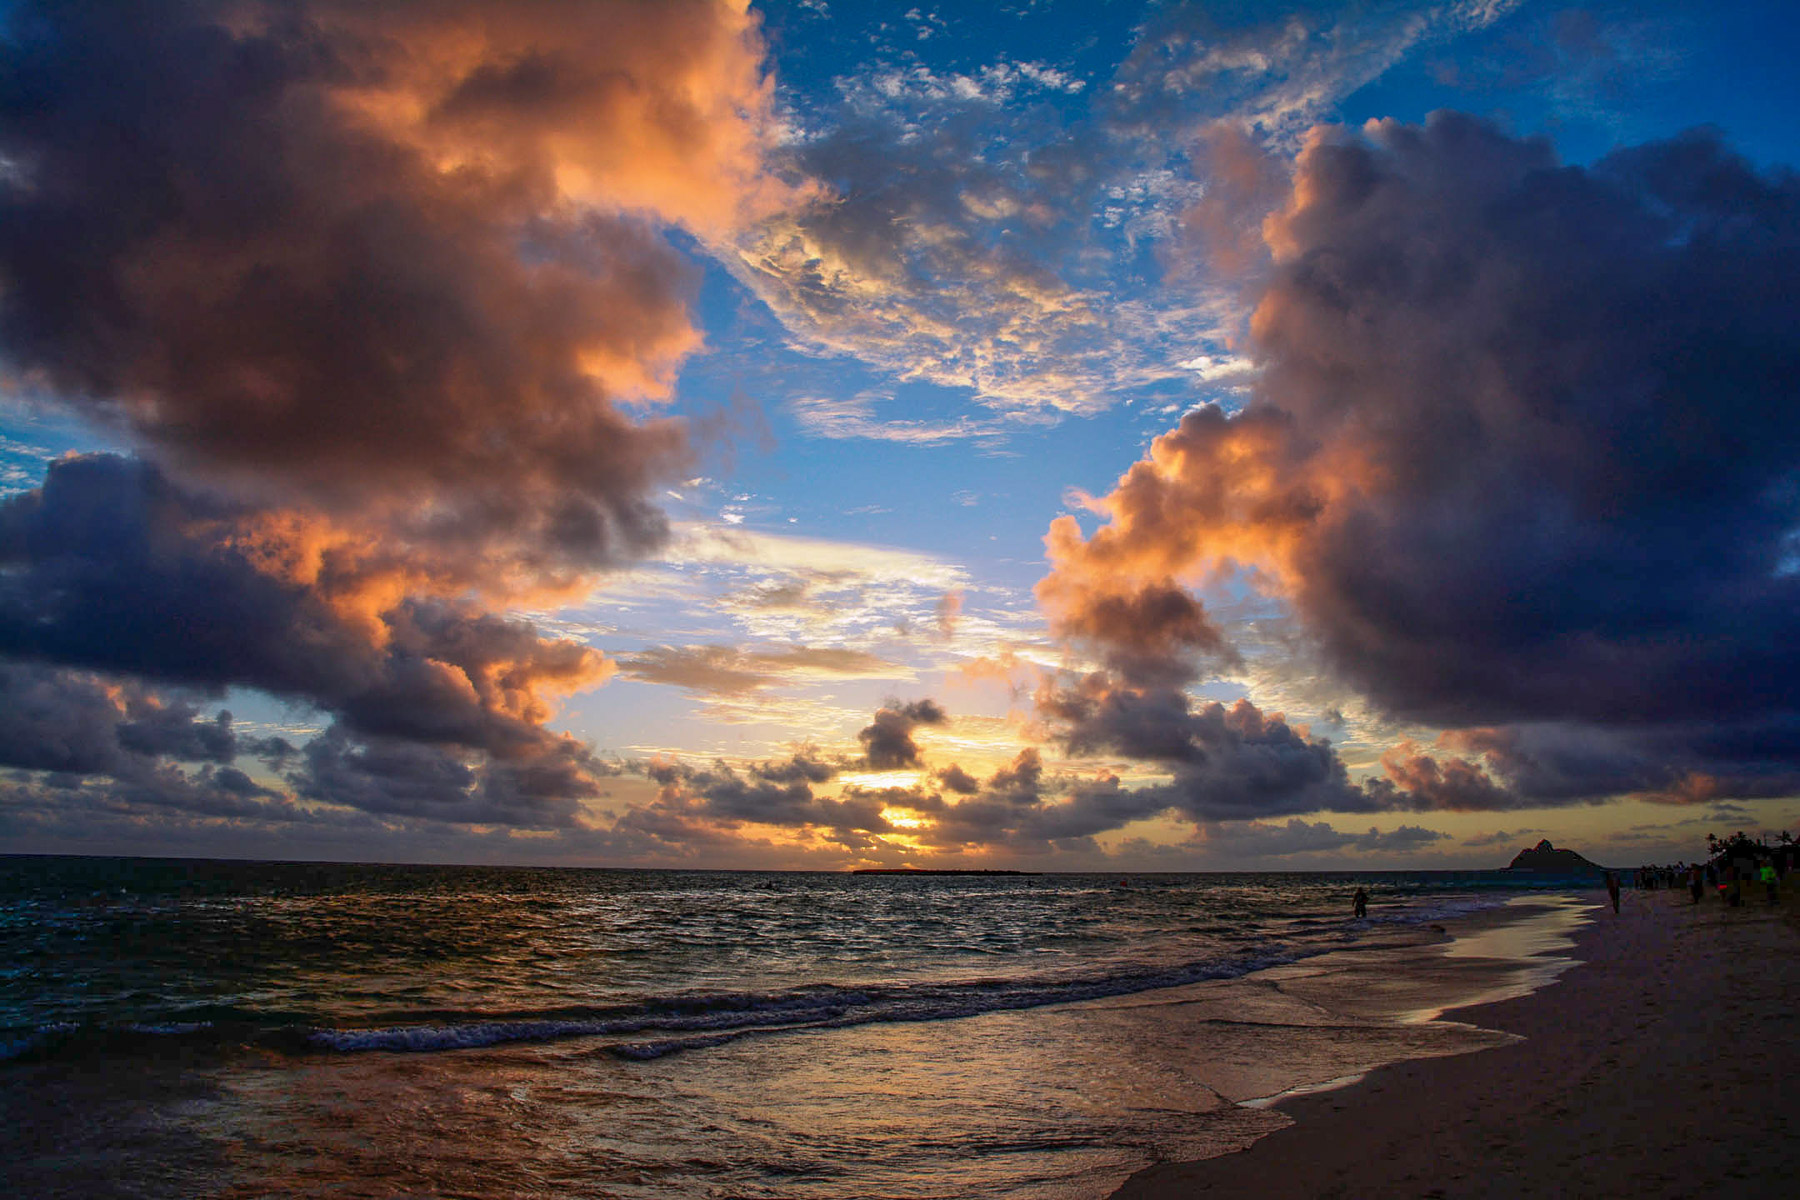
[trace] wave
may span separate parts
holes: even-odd
[[[394,1013],[389,1019],[351,1028],[310,1022],[295,1014],[270,1014],[216,1007],[190,1019],[103,1026],[61,1021],[24,1029],[0,1029],[0,1062],[164,1051],[175,1045],[204,1054],[256,1048],[289,1054],[432,1053],[580,1038],[602,1039],[601,1051],[634,1061],[718,1046],[741,1038],[887,1022],[925,1022],[1114,997],[1235,977],[1338,949],[1374,927],[1431,924],[1505,902],[1503,897],[1456,896],[1359,919],[1300,917],[1283,935],[1209,957],[1171,965],[1123,965],[1102,973],[851,986],[820,983],[778,992],[687,993],[647,998],[634,1004],[503,1012],[473,1010]]]

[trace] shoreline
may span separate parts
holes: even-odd
[[[1795,1177],[1800,1161],[1779,1095],[1800,1060],[1800,1022],[1789,1009],[1800,988],[1800,933],[1782,909],[1728,909],[1711,898],[1693,907],[1682,891],[1628,892],[1618,917],[1597,904],[1590,921],[1574,932],[1573,965],[1526,993],[1449,1008],[1453,1021],[1511,1035],[1505,1044],[1453,1056],[1404,1060],[1375,1068],[1335,1088],[1278,1095],[1267,1102],[1294,1123],[1222,1157],[1147,1166],[1112,1193],[1113,1200],[1161,1200],[1200,1195],[1256,1195],[1262,1200],[1340,1196],[1698,1195],[1734,1180]]]

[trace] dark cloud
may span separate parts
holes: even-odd
[[[74,782],[54,778],[0,785],[0,827],[11,826],[23,833],[58,827],[63,834],[79,836],[85,823],[135,831],[140,845],[150,836],[166,832],[249,825],[262,828],[326,823],[287,796],[258,784],[234,769],[206,767],[189,772],[165,763],[123,777],[90,779]]]
[[[919,725],[941,725],[949,719],[943,709],[933,700],[922,699],[908,703],[891,702],[876,712],[870,725],[859,732],[858,737],[865,749],[865,761],[870,768],[879,770],[919,766],[921,761],[921,751],[911,735]]]
[[[1057,723],[1072,755],[1109,753],[1162,766],[1172,774],[1172,782],[1143,788],[1144,796],[1199,822],[1329,810],[1366,811],[1387,806],[1349,781],[1346,770],[1328,740],[1310,737],[1277,714],[1265,714],[1246,699],[1229,707],[1217,702],[1195,703],[1185,692],[1174,688],[1139,689],[1123,686],[1106,673],[1095,673],[1071,687],[1047,686],[1037,694],[1038,710]]]
[[[795,782],[824,783],[835,777],[839,769],[838,765],[819,759],[813,751],[808,751],[790,756],[787,760],[770,761],[755,765],[750,770],[757,777],[775,782]]]
[[[600,779],[617,770],[596,760],[586,747],[566,736],[547,742],[529,755],[503,761],[456,748],[377,736],[357,736],[339,724],[308,742],[290,779],[298,796],[375,814],[458,823],[499,825],[533,829],[567,829],[579,825],[580,801],[600,795]]]
[[[989,794],[1010,798],[1018,802],[1033,802],[1039,798],[1043,775],[1041,756],[1036,748],[1028,747],[1020,751],[1012,763],[996,772],[986,784]]]
[[[286,822],[300,811],[287,796],[230,765],[239,752],[254,753],[264,749],[261,739],[238,737],[230,713],[220,710],[208,716],[193,697],[155,691],[141,682],[43,665],[0,662],[0,766],[15,769],[0,785],[0,810],[19,818],[54,807],[124,819],[179,814],[180,818]]]
[[[1603,802],[1620,794],[1662,804],[1693,805],[1724,798],[1749,799],[1791,795],[1800,790],[1795,742],[1800,726],[1784,715],[1760,720],[1713,724],[1702,720],[1654,725],[1646,728],[1607,728],[1563,722],[1450,730],[1428,752],[1408,742],[1382,756],[1387,779],[1366,784],[1370,793],[1399,808],[1461,810],[1526,808]]]
[[[240,749],[229,712],[219,711],[208,718],[192,700],[157,693],[134,680],[114,681],[86,672],[62,670],[42,664],[0,663],[0,765],[70,775],[142,775],[156,760],[164,758],[229,765]]]
[[[412,537],[511,545],[518,554],[587,564],[641,551],[663,538],[662,517],[643,499],[652,483],[683,466],[686,451],[677,425],[628,419],[616,399],[659,392],[697,338],[686,317],[693,274],[649,226],[623,209],[706,220],[701,180],[748,177],[747,148],[706,147],[693,122],[713,116],[742,127],[724,100],[678,83],[681,71],[756,52],[744,25],[704,6],[521,4],[472,24],[467,5],[195,4],[23,5],[11,10],[0,111],[0,150],[11,165],[0,194],[0,342],[10,364],[88,414],[124,422],[182,468],[404,525]],[[650,165],[661,155],[693,155],[691,183]],[[741,69],[716,81],[717,91],[756,81]],[[567,194],[585,169],[590,187]]]
[[[435,813],[455,807],[444,798],[480,783],[480,795],[456,802],[482,820],[567,821],[573,799],[593,794],[598,764],[544,727],[555,696],[604,679],[609,664],[580,643],[542,638],[529,622],[494,616],[459,600],[389,594],[377,605],[354,571],[339,579],[328,569],[301,580],[270,566],[270,544],[260,533],[267,515],[180,488],[148,464],[104,455],[61,459],[50,467],[43,488],[0,501],[0,655],[127,677],[110,692],[80,676],[15,665],[1,677],[18,718],[0,738],[16,742],[9,760],[39,769],[124,776],[131,759],[171,758],[229,766],[240,752],[283,763],[295,752],[281,739],[236,740],[227,713],[205,718],[188,700],[157,697],[131,678],[213,690],[240,685],[305,703],[337,716],[342,733],[307,746],[303,790],[309,795],[387,813],[430,802]],[[395,743],[413,743],[411,760]]]
[[[1322,139],[1302,160],[1295,204],[1272,230],[1278,270],[1254,325],[1265,364],[1257,398],[1295,417],[1297,430],[1322,448],[1298,459],[1304,470],[1334,456],[1369,472],[1343,497],[1322,497],[1287,563],[1298,607],[1340,670],[1396,713],[1436,722],[1555,717],[1612,722],[1792,707],[1800,685],[1791,632],[1800,585],[1783,566],[1798,499],[1790,486],[1800,439],[1791,381],[1800,362],[1800,306],[1788,284],[1800,262],[1800,181],[1759,174],[1706,133],[1617,153],[1590,170],[1557,166],[1546,143],[1512,140],[1468,118],[1440,115],[1423,129],[1384,123],[1363,139]]]
[[[1295,816],[1282,824],[1255,822],[1203,825],[1200,834],[1209,854],[1229,860],[1251,860],[1354,850],[1367,853],[1410,854],[1449,837],[1444,833],[1406,824],[1386,832],[1374,827],[1361,834],[1338,830],[1325,822],[1306,822]]]
[[[1800,581],[1793,534],[1800,525],[1800,411],[1792,382],[1800,376],[1800,179],[1751,167],[1708,131],[1618,152],[1588,168],[1558,164],[1547,141],[1514,139],[1471,117],[1438,113],[1422,127],[1389,122],[1315,133],[1299,160],[1290,201],[1263,226],[1273,257],[1251,328],[1260,374],[1242,411],[1193,411],[1094,506],[1108,521],[1089,538],[1067,517],[1051,529],[1052,576],[1039,589],[1054,620],[1073,635],[1104,629],[1111,597],[1237,571],[1288,601],[1318,654],[1336,674],[1392,716],[1470,733],[1467,741],[1395,761],[1369,801],[1398,807],[1501,808],[1639,794],[1675,800],[1792,789],[1800,702]],[[1177,699],[1146,688],[1074,714],[1076,732],[1122,752],[1177,759],[1189,730]],[[1112,637],[1117,669],[1162,634],[1138,628]],[[1172,640],[1195,628],[1195,613],[1171,609]]]
[[[949,790],[962,795],[972,795],[980,789],[979,781],[958,765],[954,763],[947,767],[934,772],[934,776]]]
[[[568,690],[603,678],[607,667],[597,653],[575,642],[543,640],[528,622],[495,617],[454,601],[395,597],[386,610],[369,612],[353,586],[338,594],[331,579],[298,582],[270,574],[249,524],[259,516],[180,489],[147,464],[105,455],[63,459],[51,465],[43,487],[0,503],[0,653],[213,688],[237,684],[307,701],[341,716],[360,732],[463,745],[504,756],[528,750],[544,740],[545,690]],[[145,723],[133,736],[152,738],[155,728]]]
[[[1357,849],[1370,852],[1410,853],[1427,847],[1439,841],[1448,839],[1451,835],[1417,826],[1401,825],[1392,830],[1384,831],[1372,827],[1364,834],[1358,836],[1353,844]]]
[[[857,848],[874,845],[868,835],[891,832],[894,828],[881,812],[886,803],[881,792],[849,788],[841,799],[815,795],[811,786],[836,772],[806,755],[797,755],[784,762],[763,763],[743,773],[723,763],[704,769],[677,763],[652,763],[640,769],[662,789],[651,809],[636,809],[620,822],[634,826],[650,818],[651,812],[662,813],[662,820],[674,818],[686,826],[702,823],[730,826],[750,824],[819,831],[840,844]]]
[[[973,846],[1013,854],[1099,855],[1091,840],[1095,834],[1114,830],[1139,818],[1153,816],[1168,806],[1165,800],[1120,787],[1116,777],[1080,780],[1046,777],[1038,750],[1028,747],[976,789],[953,802],[925,789],[914,789],[910,796],[888,795],[888,807],[905,808],[930,816],[930,824],[906,832],[938,852],[961,852]]]
[[[1191,593],[1165,578],[1134,587],[1126,581],[1064,575],[1051,575],[1038,586],[1037,596],[1057,636],[1097,652],[1107,667],[1129,687],[1152,687],[1184,684],[1197,676],[1205,662],[1231,662],[1236,657],[1202,605]]]

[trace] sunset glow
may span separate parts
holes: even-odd
[[[1800,492],[1800,211],[1793,72],[1773,49],[1793,42],[1785,10],[1469,2],[1371,5],[1013,4],[943,8],[795,1],[193,2],[154,6],[8,5],[0,134],[0,843],[17,852],[676,867],[964,866],[1116,871],[1494,866],[1545,836],[1608,862],[1691,859],[1706,833],[1800,825]]]

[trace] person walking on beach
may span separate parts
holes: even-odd
[[[1606,884],[1613,911],[1617,914],[1620,910],[1620,884],[1616,872],[1606,872]]]
[[[1768,906],[1775,906],[1778,902],[1778,875],[1772,861],[1765,861],[1760,869],[1761,880],[1765,887]]]
[[[1702,868],[1696,864],[1689,868],[1689,888],[1693,904],[1699,905],[1703,888],[1703,879]]]
[[[1366,890],[1359,886],[1353,896],[1353,909],[1354,917],[1359,919],[1367,917],[1368,897]]]

